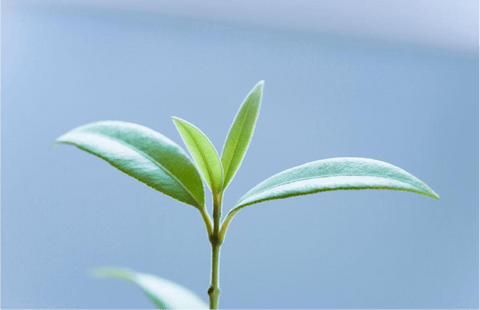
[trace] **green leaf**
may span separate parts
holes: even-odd
[[[251,140],[255,127],[256,121],[258,116],[263,93],[264,81],[260,81],[256,85],[250,92],[244,100],[237,114],[228,134],[222,153],[222,157],[221,157],[224,170],[224,188],[228,188],[227,187],[235,175],[242,162]]]
[[[70,131],[55,140],[53,144],[72,144],[83,150],[99,157],[105,160],[115,167],[158,191],[163,193],[190,205],[200,208],[204,207],[204,195],[203,184],[199,174],[193,163],[182,148],[161,134],[149,128],[136,124],[117,121],[102,121],[81,126]]]
[[[92,272],[92,276],[103,278],[118,278],[138,285],[159,309],[171,309],[175,308],[180,309],[209,309],[208,305],[203,302],[200,298],[191,291],[184,287],[171,281],[148,274],[140,273],[127,269],[106,267],[96,269]]]
[[[199,129],[192,124],[179,118],[173,117],[172,118],[176,127],[202,175],[213,193],[219,193],[222,191],[223,179],[223,170],[221,161],[215,148],[206,135]]]
[[[257,185],[242,197],[231,212],[236,212],[243,207],[264,201],[302,195],[312,194],[319,192],[337,190],[382,189],[408,191],[438,199],[439,197],[431,188],[411,174],[393,165],[377,160],[362,158],[334,158],[312,162],[286,170],[273,176]]]

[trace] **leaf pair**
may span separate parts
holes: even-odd
[[[192,124],[179,118],[173,117],[174,122],[184,142],[208,185],[214,193],[219,193],[226,189],[238,170],[245,155],[252,137],[259,112],[260,104],[262,99],[264,82],[260,81],[247,96],[239,109],[229,132],[220,158],[215,148],[206,135],[199,129]]]

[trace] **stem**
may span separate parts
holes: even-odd
[[[222,193],[218,194],[213,194],[213,205],[214,203],[213,210],[213,220],[214,224],[213,231],[213,235],[217,236],[218,237],[220,229],[220,224],[222,208]]]
[[[218,309],[219,298],[220,294],[219,279],[220,248],[224,238],[220,238],[220,225],[221,215],[222,193],[218,194],[214,193],[213,198],[214,205],[213,208],[213,231],[210,236],[210,240],[212,247],[212,272],[211,285],[208,291],[208,293],[210,300],[210,309]]]
[[[219,273],[220,251],[220,247],[222,247],[218,244],[212,244],[212,280],[211,285],[208,292],[210,299],[210,309],[218,309],[219,298],[220,294],[219,279]]]

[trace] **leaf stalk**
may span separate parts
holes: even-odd
[[[204,205],[199,210],[205,223],[207,231],[209,238],[213,233],[213,228],[211,219]]]
[[[222,240],[224,240],[225,235],[229,225],[234,216],[237,214],[238,210],[231,210],[227,215],[222,224],[221,227],[219,234],[219,238]]]

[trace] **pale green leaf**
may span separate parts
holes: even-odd
[[[242,162],[251,140],[253,134],[261,103],[263,92],[264,81],[260,81],[250,92],[244,100],[239,110],[229,131],[221,156],[224,172],[224,188],[226,188],[235,175]]]
[[[286,170],[271,177],[257,185],[242,197],[231,212],[235,213],[243,207],[264,201],[302,195],[312,194],[319,192],[337,190],[382,189],[408,191],[438,199],[439,197],[431,188],[414,176],[396,166],[377,160],[362,158],[334,158],[312,162]]]
[[[223,170],[221,161],[215,148],[206,135],[199,129],[192,124],[182,119],[176,117],[172,117],[175,125],[197,166],[209,187],[215,193],[221,193],[223,182]]]
[[[105,160],[115,167],[151,187],[178,200],[199,208],[204,207],[204,190],[200,175],[191,160],[182,148],[161,134],[149,128],[136,124],[117,121],[102,121],[81,126],[70,131],[55,140],[54,145],[62,143],[75,145],[79,148]]]
[[[128,269],[120,268],[107,267],[95,269],[92,273],[92,276],[104,278],[118,278],[138,285],[159,309],[209,309],[208,305],[190,290],[180,285],[165,279],[160,278],[153,275],[136,272]]]

